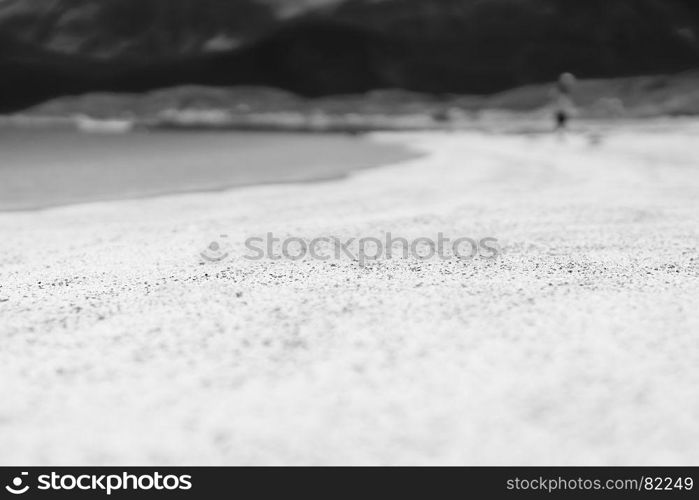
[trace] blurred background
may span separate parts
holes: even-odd
[[[546,106],[551,83],[564,71],[577,75],[576,103],[582,114],[597,117],[687,115],[699,112],[699,5],[689,0],[332,0],[0,0],[0,112],[58,117],[77,114],[95,118],[123,118],[151,123],[313,128],[423,128],[447,122],[473,122],[483,110],[530,111]]]
[[[226,188],[242,185],[335,177],[349,171],[411,158],[415,152],[318,135],[312,139],[288,135],[295,132],[338,132],[354,137],[370,131],[445,130],[477,130],[502,133],[547,134],[556,127],[552,119],[561,108],[572,118],[572,129],[589,135],[596,144],[604,128],[647,118],[674,118],[699,114],[699,5],[687,0],[385,0],[0,0],[0,209],[20,209],[76,202]],[[556,83],[562,73],[573,74],[564,94],[556,97]],[[252,137],[230,133],[223,137],[220,132],[288,133]],[[62,180],[53,178],[58,164]]]

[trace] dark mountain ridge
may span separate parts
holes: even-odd
[[[130,0],[91,2],[84,0],[61,0],[62,10],[83,13],[97,25],[32,17],[28,1],[18,22],[0,19],[0,111],[14,111],[55,96],[93,91],[137,92],[182,84],[225,86],[238,85],[260,85],[281,88],[309,97],[363,92],[374,89],[396,88],[429,93],[491,93],[518,85],[553,80],[561,71],[571,71],[583,77],[610,77],[679,71],[699,66],[699,3],[684,0],[427,0],[418,2],[405,0],[322,2],[294,17],[279,17],[266,1],[202,2],[198,10],[190,0],[157,0],[134,2]],[[120,14],[112,20],[101,11],[109,7]],[[31,35],[25,29],[34,23],[43,25]],[[73,40],[57,51],[56,40]],[[0,17],[9,0],[0,0]],[[142,17],[154,17],[146,24]],[[127,27],[132,16],[134,27]]]

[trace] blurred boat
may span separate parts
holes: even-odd
[[[126,133],[132,131],[135,124],[133,120],[129,119],[95,119],[82,114],[75,117],[77,129],[82,132],[91,133],[113,134]]]

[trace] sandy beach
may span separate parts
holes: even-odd
[[[473,132],[372,134],[377,145],[408,145],[424,155],[320,182],[250,186],[232,190],[80,204],[43,210],[0,212],[0,464],[74,465],[319,464],[699,465],[699,372],[699,173],[698,122],[684,121],[656,127],[624,127],[609,133],[600,142],[576,133],[562,143],[547,135],[501,135]],[[283,236],[355,238],[391,234],[412,238],[437,234],[497,238],[504,252],[496,259],[453,260],[381,259],[362,266],[351,260],[246,260],[244,240],[271,232]],[[225,235],[227,257],[216,263],[203,260],[200,253]]]

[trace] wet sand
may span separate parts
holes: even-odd
[[[335,134],[297,134],[291,133],[138,131],[122,134],[87,134],[65,129],[25,129],[0,126],[0,210],[25,210],[80,203],[145,197],[175,193],[220,190],[248,185],[326,180],[341,177],[352,171],[393,163],[415,157],[416,153],[401,145],[380,144],[359,136]]]

